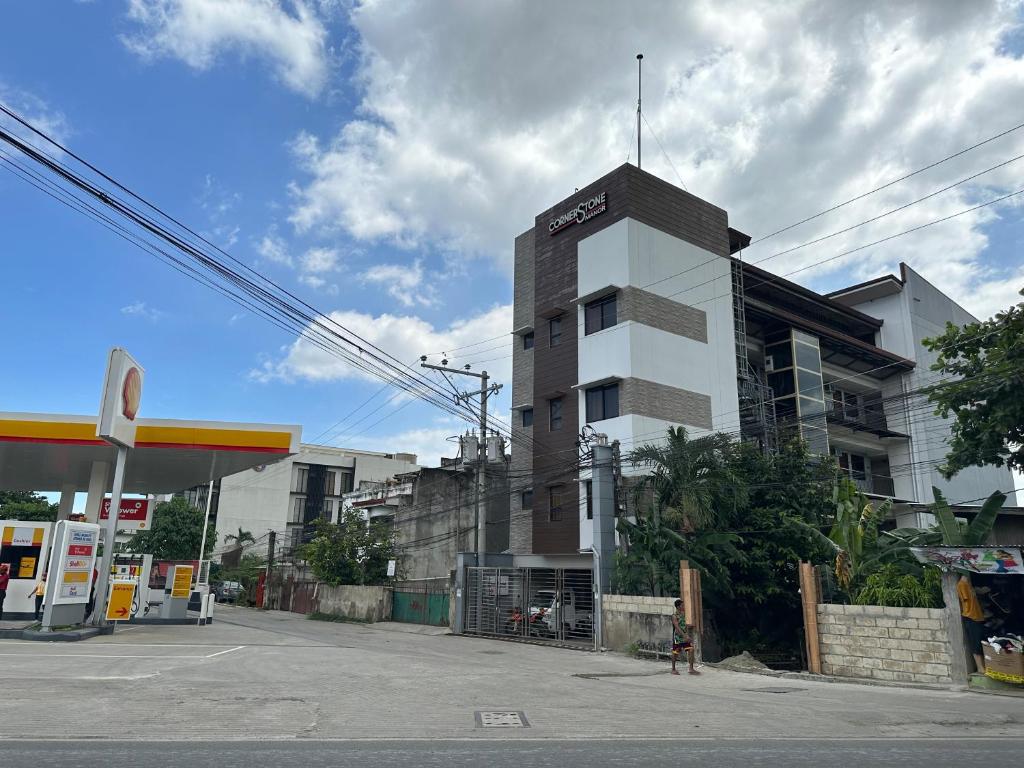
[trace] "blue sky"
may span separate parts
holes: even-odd
[[[815,4],[721,3],[712,8],[650,3],[641,12],[617,4],[583,3],[550,9],[504,2],[423,7],[404,3],[247,0],[9,3],[0,30],[0,99],[58,134],[77,152],[325,312],[332,313],[402,359],[476,343],[452,358],[490,368],[507,385],[497,406],[507,416],[510,382],[507,340],[490,340],[511,330],[511,238],[531,225],[534,214],[624,161],[631,146],[635,51],[645,50],[645,110],[672,163],[646,135],[645,168],[729,210],[731,224],[757,237],[1024,121],[1021,5],[1014,3],[863,4],[855,10]],[[6,358],[14,362],[0,379],[2,410],[95,413],[106,351],[112,344],[129,348],[147,369],[144,416],[299,423],[313,440],[379,388],[171,269],[0,171],[0,254]],[[904,259],[981,316],[1009,303],[1024,280],[1020,202],[982,211],[799,275],[799,281],[825,291],[891,271]],[[1024,151],[1024,130],[770,242],[749,254],[753,260],[880,213]],[[780,274],[1023,186],[1022,161],[877,224],[764,265]],[[330,430],[323,441],[377,450],[413,451],[434,462],[460,426],[429,406],[395,400],[351,431]]]

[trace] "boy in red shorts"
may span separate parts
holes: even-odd
[[[690,632],[693,625],[687,625],[683,609],[683,603],[682,599],[676,599],[674,604],[675,610],[673,617],[673,637],[672,642],[671,673],[675,675],[680,674],[676,668],[677,659],[684,650],[686,651],[689,665],[689,674],[694,675],[701,674],[694,667],[694,651]]]

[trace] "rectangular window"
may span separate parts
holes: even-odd
[[[530,332],[523,334],[523,349],[528,350],[534,348],[534,332]]]
[[[299,493],[307,493],[308,473],[308,468],[297,468],[295,491]]]
[[[549,322],[549,344],[551,348],[557,346],[561,343],[562,331],[562,320],[561,316],[556,318],[552,318]]]
[[[351,492],[353,490],[354,482],[354,471],[341,471],[341,486],[338,491],[339,495]]]
[[[522,422],[522,427],[527,428],[533,426],[533,414],[534,416],[533,408],[523,408],[521,412]]]
[[[305,498],[297,496],[293,498],[293,505],[291,522],[296,523],[300,523],[304,522]]]
[[[528,489],[523,491],[521,495],[522,509],[532,509],[533,499],[533,493],[532,489]]]
[[[323,516],[326,521],[331,522],[333,513],[333,500],[328,499],[324,501],[324,509]]]
[[[549,489],[549,521],[554,522],[561,521],[563,512],[563,486],[556,486]]]
[[[332,471],[325,472],[324,489],[324,495],[335,495],[336,481],[335,483],[336,473]]]
[[[585,336],[614,326],[617,322],[617,295],[613,293],[585,305]]]
[[[587,519],[592,520],[594,515],[593,512],[593,494],[592,481],[588,480],[585,484],[586,496],[586,505]]]
[[[619,417],[619,386],[618,382],[591,388],[586,390],[586,421],[590,423],[606,419]]]
[[[559,397],[549,401],[549,429],[553,431],[561,429],[563,422],[563,398]]]

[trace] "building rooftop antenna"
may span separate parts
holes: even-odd
[[[643,53],[638,53],[636,57],[638,62],[638,91],[637,114],[637,147],[638,151],[637,158],[637,168],[641,169],[641,115],[642,87],[642,67]]]

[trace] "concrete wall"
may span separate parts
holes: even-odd
[[[625,651],[632,643],[672,643],[672,616],[674,609],[674,597],[655,597],[620,595],[604,595],[602,599],[602,630],[604,647],[618,651]]]
[[[322,613],[369,622],[390,621],[392,608],[392,591],[390,587],[345,585],[334,587],[320,584],[317,593],[317,610]]]
[[[938,609],[818,604],[818,621],[823,674],[836,676],[919,683],[951,683],[951,646],[943,610]]]

